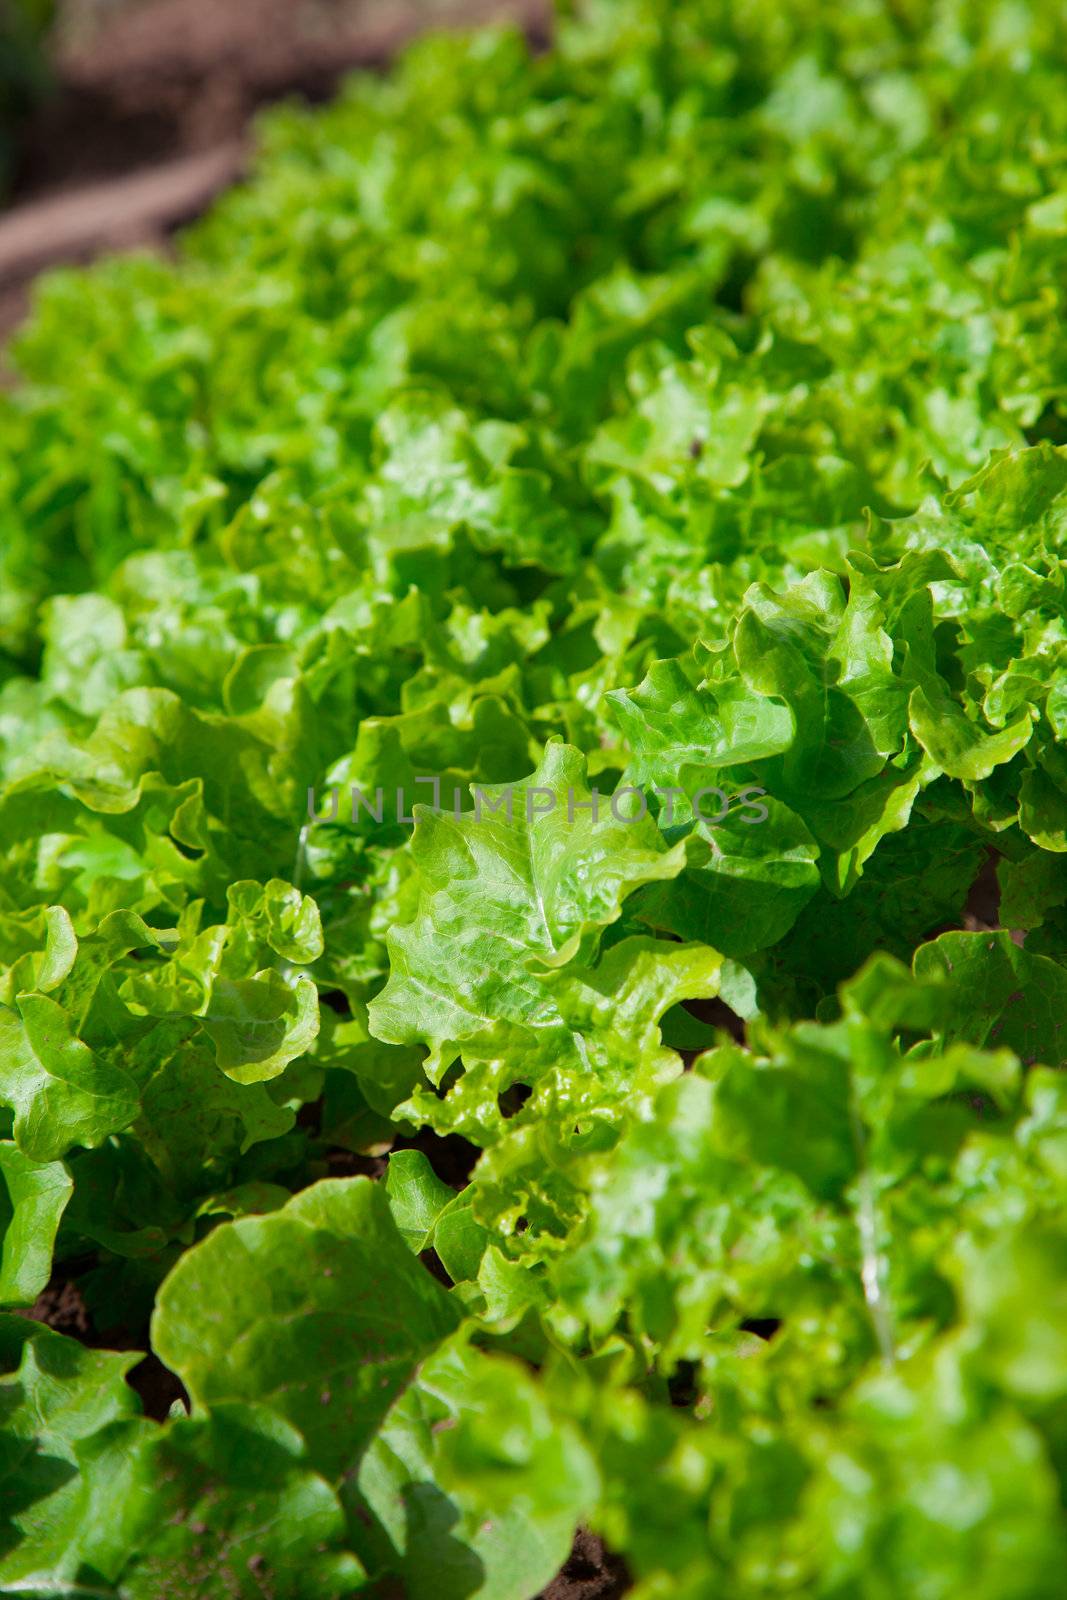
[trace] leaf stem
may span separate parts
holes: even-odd
[[[867,1163],[867,1137],[861,1119],[854,1105],[849,1109],[852,1134],[860,1165],[860,1172],[857,1182],[858,1205],[856,1211],[856,1223],[861,1249],[861,1279],[865,1301],[883,1362],[889,1366],[897,1359],[891,1306],[886,1285],[886,1260],[879,1244],[878,1215],[871,1175]]]

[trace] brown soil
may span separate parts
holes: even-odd
[[[356,66],[381,66],[412,36],[430,26],[466,26],[504,18],[534,31],[545,27],[544,0],[240,0],[239,4],[220,4],[220,0],[142,0],[136,5],[92,9],[75,3],[60,36],[56,66],[62,92],[42,114],[19,179],[23,187],[37,190],[75,183],[212,148],[241,135],[251,114],[264,102],[293,93],[320,100],[334,92],[340,75]]]
[[[969,892],[962,925],[969,931],[986,931],[999,928],[999,912],[1000,892],[996,869],[999,857],[991,848]]]
[[[217,193],[240,175],[245,153],[243,143],[233,140],[215,148],[142,171],[72,189],[18,208],[0,222],[0,283],[12,284],[11,294],[36,271],[56,262],[83,260],[100,251],[159,246],[170,230],[200,213]],[[16,315],[20,301],[13,302]]]
[[[73,1280],[63,1280],[57,1277],[38,1297],[34,1305],[26,1314],[30,1319],[41,1322],[56,1331],[87,1344],[92,1342],[92,1321],[79,1289]]]
[[[22,161],[15,174],[12,209],[0,218],[0,338],[25,315],[28,284],[36,272],[53,263],[86,260],[103,251],[161,244],[173,229],[203,211],[215,194],[238,178],[247,148],[249,120],[265,103],[289,95],[325,100],[351,69],[381,67],[413,36],[428,27],[467,27],[495,20],[518,24],[535,40],[546,35],[549,0],[238,0],[124,0],[67,0],[55,53],[56,90],[24,130]]]
[[[105,1338],[96,1329],[75,1277],[65,1277],[62,1267],[55,1274],[32,1308],[23,1314],[91,1348],[118,1350],[148,1350],[147,1329],[109,1329]],[[128,1374],[127,1381],[140,1397],[145,1415],[158,1421],[166,1418],[174,1402],[179,1399],[188,1410],[188,1396],[180,1380],[166,1368],[154,1353],[148,1353]]]
[[[617,1557],[610,1554],[598,1537],[587,1530],[580,1529],[576,1535],[572,1552],[561,1572],[535,1600],[618,1600],[629,1592],[632,1584],[624,1563]]]
[[[1002,927],[1000,916],[1000,889],[997,873],[999,853],[990,847],[982,867],[969,892],[962,923],[963,929],[973,932],[1000,931]],[[1019,947],[1025,946],[1026,934],[1024,930],[1010,929],[1011,940]]]

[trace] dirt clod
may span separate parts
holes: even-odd
[[[128,1375],[127,1381],[140,1397],[145,1415],[161,1423],[167,1418],[175,1401],[180,1401],[187,1413],[190,1408],[189,1396],[179,1378],[167,1368],[163,1364],[155,1354],[150,1352]]]
[[[92,1322],[83,1298],[74,1280],[54,1280],[42,1292],[26,1315],[65,1335],[87,1342],[92,1332]]]
[[[619,1600],[632,1588],[632,1581],[623,1561],[607,1551],[601,1539],[588,1530],[578,1529],[571,1554],[560,1573],[535,1600]]]

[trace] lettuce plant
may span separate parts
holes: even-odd
[[[1063,351],[1067,75],[1060,17],[1037,1],[591,0],[567,10],[545,55],[504,31],[420,42],[387,77],[357,79],[329,110],[273,112],[254,176],[185,237],[175,262],[129,256],[45,280],[0,401],[0,1593],[52,1597],[535,1600],[586,1526],[626,1565],[635,1599],[1056,1600],[1067,1555],[1067,655],[1067,371]]]

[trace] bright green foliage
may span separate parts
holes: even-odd
[[[33,1161],[13,1141],[2,1141],[0,1145],[0,1176],[4,1191],[0,1196],[0,1215],[3,1219],[2,1252],[0,1259],[0,1302],[6,1305],[32,1305],[50,1277],[52,1253],[59,1222],[73,1186],[69,1174],[60,1162],[40,1164]]]
[[[4,1420],[0,1475],[4,1488],[0,1541],[0,1581],[8,1592],[60,1591],[85,1569],[110,1577],[119,1570],[126,1556],[126,1523],[121,1484],[106,1511],[82,1462],[118,1431],[149,1427],[134,1420],[138,1401],[123,1379],[139,1356],[95,1352],[22,1318],[6,1316],[0,1319],[0,1406]]]
[[[122,1599],[535,1600],[586,1523],[627,1563],[637,1600],[1058,1600],[1067,1560],[1067,379],[1067,25],[1037,0],[583,0],[562,14],[548,53],[499,32],[421,42],[386,76],[355,80],[331,109],[272,114],[254,176],[185,237],[175,262],[134,256],[47,278],[0,395],[0,1305],[0,1593]],[[22,1317],[56,1274],[40,1315],[73,1279],[93,1321],[89,1341]],[[177,1380],[146,1417],[126,1376],[149,1348]]]
[[[362,1462],[355,1482],[346,1492],[346,1505],[369,1529],[357,1542],[370,1568],[399,1571],[411,1600],[472,1600],[476,1596],[527,1600],[555,1575],[570,1549],[575,1520],[594,1506],[598,1488],[597,1470],[574,1428],[562,1414],[554,1414],[534,1382],[518,1363],[487,1355],[452,1340],[428,1361],[395,1408]]]
[[[456,1318],[443,1291],[409,1254],[391,1221],[385,1192],[364,1178],[317,1185],[294,1197],[284,1209],[263,1217],[246,1217],[214,1232],[179,1262],[160,1293],[153,1322],[153,1344],[169,1367],[182,1378],[193,1400],[209,1407],[220,1402],[269,1400],[277,1411],[302,1429],[313,1462],[335,1472],[359,1454],[415,1366],[451,1330]],[[218,1307],[208,1329],[201,1312],[205,1304]]]

